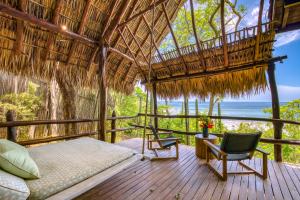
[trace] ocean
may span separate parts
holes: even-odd
[[[221,115],[226,116],[230,116],[251,117],[270,117],[270,113],[264,113],[263,110],[267,108],[271,108],[273,103],[269,102],[221,102]],[[182,101],[172,101],[167,103],[171,106],[170,113],[175,115],[176,114],[180,114],[180,113],[182,109]],[[209,105],[209,102],[199,102],[199,112],[203,112],[207,113]],[[196,102],[193,101],[189,102],[189,112],[191,115],[195,114],[195,103]],[[213,112],[213,115],[217,115],[217,104],[215,104]],[[159,101],[158,104],[161,105],[165,105],[165,101]],[[286,102],[282,102],[279,104],[284,105],[285,103]]]

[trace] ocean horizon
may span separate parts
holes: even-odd
[[[264,118],[267,117],[271,117],[271,113],[266,113],[265,114],[264,109],[271,108],[272,106],[272,102],[263,102],[243,101],[224,101],[220,103],[221,111],[221,115],[226,116],[230,116],[251,117],[260,117]],[[182,110],[183,101],[177,100],[175,101],[168,101],[168,105],[172,108],[170,108],[170,113],[174,115],[179,114],[183,111]],[[208,112],[209,104],[209,102],[198,102],[198,106],[199,112],[206,113]],[[189,114],[193,115],[194,113],[195,115],[195,101],[190,101],[189,104]],[[213,115],[218,115],[218,111],[217,104],[215,104],[214,107],[213,111]],[[159,101],[158,104],[161,105],[165,105],[165,101]],[[280,105],[284,105],[288,102],[280,102]]]

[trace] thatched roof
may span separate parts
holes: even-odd
[[[163,39],[171,29],[171,24],[185,0],[157,0],[154,5],[152,0],[119,0],[113,1],[99,0],[0,0],[0,70],[19,75],[33,77],[45,80],[49,80],[53,78],[58,70],[62,74],[76,86],[87,86],[92,87],[97,85],[97,70],[99,41],[104,41],[109,44],[109,50],[106,69],[106,80],[109,87],[128,94],[132,92],[137,81],[148,82],[157,82],[157,92],[159,96],[172,98],[181,96],[182,94],[204,96],[211,94],[219,95],[230,94],[234,96],[246,94],[250,92],[263,90],[266,86],[265,68],[272,55],[272,48],[274,37],[273,27],[268,24],[261,26],[248,28],[224,35],[226,29],[222,26],[223,36],[185,47],[181,47],[163,54],[154,55],[155,51]],[[150,54],[151,32],[155,42]],[[147,62],[152,57],[152,69],[150,73]],[[154,32],[150,31],[154,24]],[[156,11],[151,11],[154,6]],[[151,74],[149,81],[148,74]]]
[[[54,76],[57,69],[63,72],[65,76],[69,76],[70,80],[76,85],[81,86],[93,86],[97,85],[96,65],[98,56],[94,56],[98,46],[92,42],[85,42],[79,39],[73,39],[63,34],[59,34],[37,25],[17,19],[4,12],[3,6],[8,6],[26,13],[39,19],[43,19],[50,23],[74,33],[81,35],[90,40],[95,41],[100,41],[104,27],[109,28],[118,18],[122,9],[127,2],[128,4],[118,24],[126,21],[136,14],[147,9],[154,2],[151,0],[118,0],[114,1],[102,0],[0,0],[0,70],[19,75],[32,77],[49,80]],[[122,92],[129,93],[133,91],[134,86],[138,80],[143,79],[136,63],[122,57],[118,54],[113,52],[109,52],[109,57],[107,61],[107,76],[108,86],[112,87]],[[124,37],[136,59],[145,62],[141,52],[130,34],[130,30],[141,45],[142,52],[149,57],[150,32],[145,21],[140,16],[135,18],[126,24],[128,29],[123,26],[118,26],[122,32]],[[161,2],[166,3],[166,8],[172,21],[176,16],[178,10],[182,5],[185,0],[160,0],[153,16],[155,25],[154,36],[157,44],[165,37],[168,31],[166,20],[162,14]],[[121,52],[131,55],[120,35],[116,29],[111,35],[111,46]],[[152,11],[150,10],[143,15],[148,23],[152,24]],[[21,36],[21,45],[15,45],[19,43],[20,34]]]

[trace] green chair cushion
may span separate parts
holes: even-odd
[[[250,159],[250,154],[248,153],[242,153],[240,154],[227,154],[227,160],[230,161],[237,161],[241,160]],[[213,153],[216,157],[220,157],[220,155],[216,150],[212,149],[211,148],[212,155]],[[220,149],[220,146],[218,145],[214,145],[219,149]]]
[[[27,149],[22,146],[12,142],[4,139],[0,139],[0,167],[7,172],[15,175],[25,179],[36,179],[40,177],[38,168],[36,164],[32,158],[30,156],[27,150]]]

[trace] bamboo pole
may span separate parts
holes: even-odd
[[[262,17],[264,4],[264,0],[260,0],[259,14],[258,17],[257,33],[256,37],[255,52],[255,56],[254,60],[255,60],[259,59],[260,51],[259,49],[260,45],[260,40],[262,28]]]
[[[184,97],[184,110],[185,116],[189,115],[189,101],[187,96],[185,94]],[[189,125],[190,125],[189,123],[189,119],[187,118],[185,118],[185,126],[186,132],[189,132]],[[187,134],[186,136],[186,144],[189,145],[190,145],[190,138]]]
[[[158,114],[158,110],[157,99],[156,84],[157,83],[153,83],[152,85],[153,101],[153,112],[154,110],[153,114],[156,115]],[[154,125],[157,130],[158,127],[158,118],[156,117],[154,117]]]
[[[23,52],[23,48],[24,32],[25,26],[24,21],[21,20],[17,20],[17,27],[16,36],[16,40],[14,44],[14,50],[17,55]],[[20,0],[18,5],[18,9],[23,12],[25,12],[27,4],[25,0]]]

